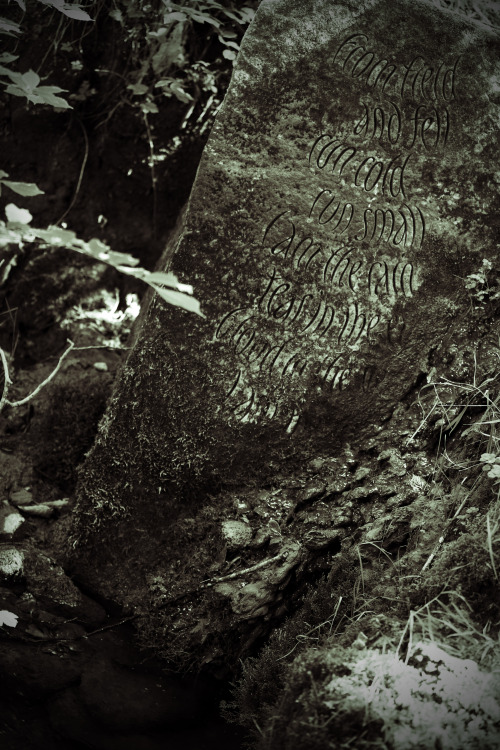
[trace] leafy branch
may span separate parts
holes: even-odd
[[[0,221],[0,245],[16,244],[21,247],[23,243],[41,242],[41,247],[62,247],[75,251],[112,266],[120,272],[141,280],[153,288],[164,301],[204,317],[201,311],[199,302],[192,296],[193,292],[192,286],[181,283],[173,273],[159,271],[151,272],[138,266],[139,261],[131,255],[114,251],[105,243],[96,238],[86,241],[78,238],[74,231],[50,225],[46,230],[29,226],[32,216],[28,210],[19,208],[14,204],[8,204],[5,209],[8,222]],[[32,191],[36,188],[41,193],[33,183],[10,183],[2,179],[0,182],[19,192],[23,190]],[[0,175],[6,175],[4,171]]]

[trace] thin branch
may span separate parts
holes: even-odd
[[[274,557],[265,559],[254,565],[227,575],[215,578],[201,583],[200,588],[206,588],[228,580],[235,579],[276,562],[285,557],[285,553],[282,552]]]
[[[7,396],[9,385],[11,385],[12,381],[9,374],[8,365],[6,357],[4,350],[0,347],[0,355],[2,362],[4,373],[4,383],[2,395],[0,401],[0,412],[7,401]]]
[[[76,187],[71,203],[59,219],[55,222],[55,226],[59,225],[71,210],[75,203],[79,193],[89,153],[89,143],[86,130],[83,124],[79,118],[76,118],[83,132],[85,143],[85,151]]]
[[[157,225],[157,178],[155,168],[155,156],[154,143],[152,133],[147,115],[147,113],[143,111],[143,117],[147,133],[148,141],[150,152],[150,168],[153,196],[153,237],[156,237]]]
[[[16,402],[12,402],[5,400],[6,404],[12,407],[18,407],[28,402],[36,396],[55,376],[60,369],[63,361],[75,346],[75,345],[72,341],[68,339],[69,347],[61,356],[57,365],[50,375],[41,383],[37,387],[33,392],[24,398]]]

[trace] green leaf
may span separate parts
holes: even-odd
[[[221,22],[211,16],[202,13],[192,12],[190,15],[193,21],[200,23],[207,23],[214,26],[217,30],[221,26]]]
[[[250,23],[253,19],[255,15],[255,11],[253,8],[243,7],[239,12],[242,18],[242,22],[246,24],[246,23]]]
[[[163,17],[163,23],[168,24],[175,22],[183,22],[187,20],[187,16],[184,12],[174,11],[176,12],[166,13]]]
[[[0,17],[0,32],[7,34],[5,35],[13,36],[17,33],[20,33],[21,31],[20,25],[2,17]]]
[[[36,95],[40,101],[39,103],[45,103],[57,108],[67,109],[68,108],[73,108],[62,98],[54,94],[64,91],[64,90],[56,86],[40,86],[32,92]]]
[[[40,82],[40,78],[37,73],[30,69],[29,71],[21,75],[23,84],[28,90],[32,90],[36,88]]]
[[[236,14],[227,9],[224,9],[224,14],[229,18],[237,23],[247,23],[249,22],[245,20],[245,16],[243,12],[241,11]],[[242,9],[245,10],[247,9]]]
[[[126,88],[132,91],[134,95],[142,95],[147,93],[149,89],[149,87],[145,85],[140,83],[135,83],[137,84],[129,84]]]
[[[64,4],[62,7],[56,6],[64,15],[75,20],[86,21],[91,21],[93,20],[81,7]]]
[[[88,21],[92,20],[88,14],[78,5],[65,3],[61,0],[39,0],[42,4],[51,6],[68,17],[77,20]]]
[[[157,105],[152,101],[146,100],[140,104],[140,108],[142,112],[146,114],[153,113],[158,113],[159,111]]]
[[[15,614],[7,610],[0,610],[0,626],[4,625],[13,628],[17,627],[18,619],[18,615]]]
[[[234,42],[225,40],[221,38],[220,40],[226,47],[230,47],[234,49],[238,52],[240,48],[238,44]]]
[[[1,65],[0,66],[0,75],[4,75],[10,77],[11,81],[15,82],[19,81],[19,80],[21,76],[22,75],[17,72],[8,69]]]
[[[33,218],[31,214],[28,210],[17,207],[15,204],[9,204],[5,206],[5,212],[8,222],[10,223],[29,224]]]
[[[10,53],[3,53],[1,54],[0,55],[0,63],[9,63],[15,61],[19,57],[18,55],[14,55]]]
[[[27,100],[34,104],[44,103],[43,98],[31,93],[27,93],[25,89],[23,89],[18,86],[13,85],[7,87],[6,92],[13,95],[20,96],[26,96]]]
[[[76,233],[72,231],[53,226],[49,226],[47,230],[32,228],[32,230],[38,238],[42,239],[48,243],[51,244],[70,246],[73,244],[76,239]]]
[[[123,15],[121,11],[121,10],[113,10],[109,12],[109,15],[112,19],[118,21],[123,27],[124,21]]]
[[[170,90],[180,102],[187,103],[193,101],[193,97],[189,94],[181,87],[179,83],[173,81],[170,85]]]
[[[2,180],[3,184],[5,185],[15,192],[21,195],[26,197],[39,195],[44,193],[44,191],[40,190],[37,185],[33,183],[17,182]]]
[[[201,313],[200,304],[195,298],[177,291],[167,290],[153,284],[150,284],[162,299],[171,304],[182,308],[190,312],[194,312],[202,317],[206,317]]]
[[[147,275],[147,279],[148,283],[151,283],[169,286],[176,288],[180,284],[175,274],[168,272],[153,272]]]
[[[117,267],[120,266],[137,266],[139,262],[136,258],[129,254],[113,251],[104,243],[98,239],[95,238],[84,244],[88,250],[89,253],[97,260],[108,263]]]
[[[496,454],[492,453],[483,453],[480,457],[480,461],[484,463],[494,463],[497,458]]]
[[[492,479],[500,479],[500,465],[493,465],[489,471],[488,470],[487,476]]]
[[[224,28],[220,30],[220,35],[225,39],[233,39],[238,37],[238,35],[234,30],[226,28]]]
[[[171,78],[163,78],[155,83],[154,86],[155,87],[169,88],[171,84],[171,83],[175,81],[175,79]]]

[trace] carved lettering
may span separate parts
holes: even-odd
[[[356,187],[360,187],[369,193],[373,191],[378,187],[384,195],[395,198],[401,195],[406,198],[406,193],[404,181],[405,173],[411,154],[404,157],[399,153],[391,159],[378,159],[373,156],[362,157],[362,153],[358,155],[358,148],[334,141],[330,141],[320,149],[321,139],[330,137],[325,134],[316,139],[309,154],[309,162],[313,160],[319,169],[323,170],[329,164],[332,153],[337,152],[337,156],[331,163],[329,171],[338,181],[349,163],[349,168],[345,173],[345,178],[353,181]],[[333,144],[328,158],[324,159],[324,149]]]
[[[363,79],[366,86],[372,89],[379,89],[382,93],[395,96],[402,99],[419,99],[449,102],[456,98],[456,74],[460,57],[456,58],[452,64],[446,67],[442,61],[436,68],[419,56],[415,57],[406,65],[382,57],[373,50],[368,48],[370,43],[368,37],[364,34],[359,33],[351,35],[341,43],[332,58],[332,63],[338,66],[344,74],[356,80]]]
[[[296,216],[291,208],[278,207],[263,231],[262,249],[273,264],[252,304],[229,310],[216,327],[215,338],[231,348],[245,367],[238,368],[227,394],[236,418],[243,422],[260,419],[280,419],[289,433],[295,430],[301,414],[295,406],[278,404],[273,400],[272,381],[283,380],[291,388],[314,385],[326,391],[341,390],[355,382],[365,392],[379,385],[386,375],[383,362],[374,362],[370,350],[402,347],[407,331],[403,303],[414,295],[420,282],[415,260],[426,239],[426,221],[423,211],[411,198],[410,172],[413,176],[421,156],[446,149],[453,124],[450,103],[457,99],[457,72],[461,57],[431,63],[418,54],[403,62],[376,50],[366,34],[355,32],[342,41],[334,52],[330,63],[351,80],[350,85],[364,90],[356,118],[316,137],[306,154],[311,170],[327,182],[325,187],[316,186],[304,215]],[[270,383],[270,390],[260,390],[256,383]]]

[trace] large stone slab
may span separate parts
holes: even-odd
[[[185,596],[186,582],[178,577],[189,568],[192,582],[202,580],[223,546],[219,523],[235,517],[213,499],[220,488],[270,485],[278,472],[293,472],[308,457],[355,442],[381,425],[433,367],[444,369],[452,361],[457,340],[463,342],[472,303],[464,279],[480,268],[483,258],[495,263],[499,221],[494,211],[500,178],[498,162],[499,80],[498,35],[490,28],[438,10],[427,0],[378,0],[335,2],[328,0],[263,0],[243,43],[229,91],[207,144],[184,218],[167,250],[162,264],[194,287],[206,318],[200,318],[153,298],[144,309],[136,340],[82,476],[74,539],[87,558],[79,572],[121,602],[144,601],[142,582],[147,578],[153,591]]]

